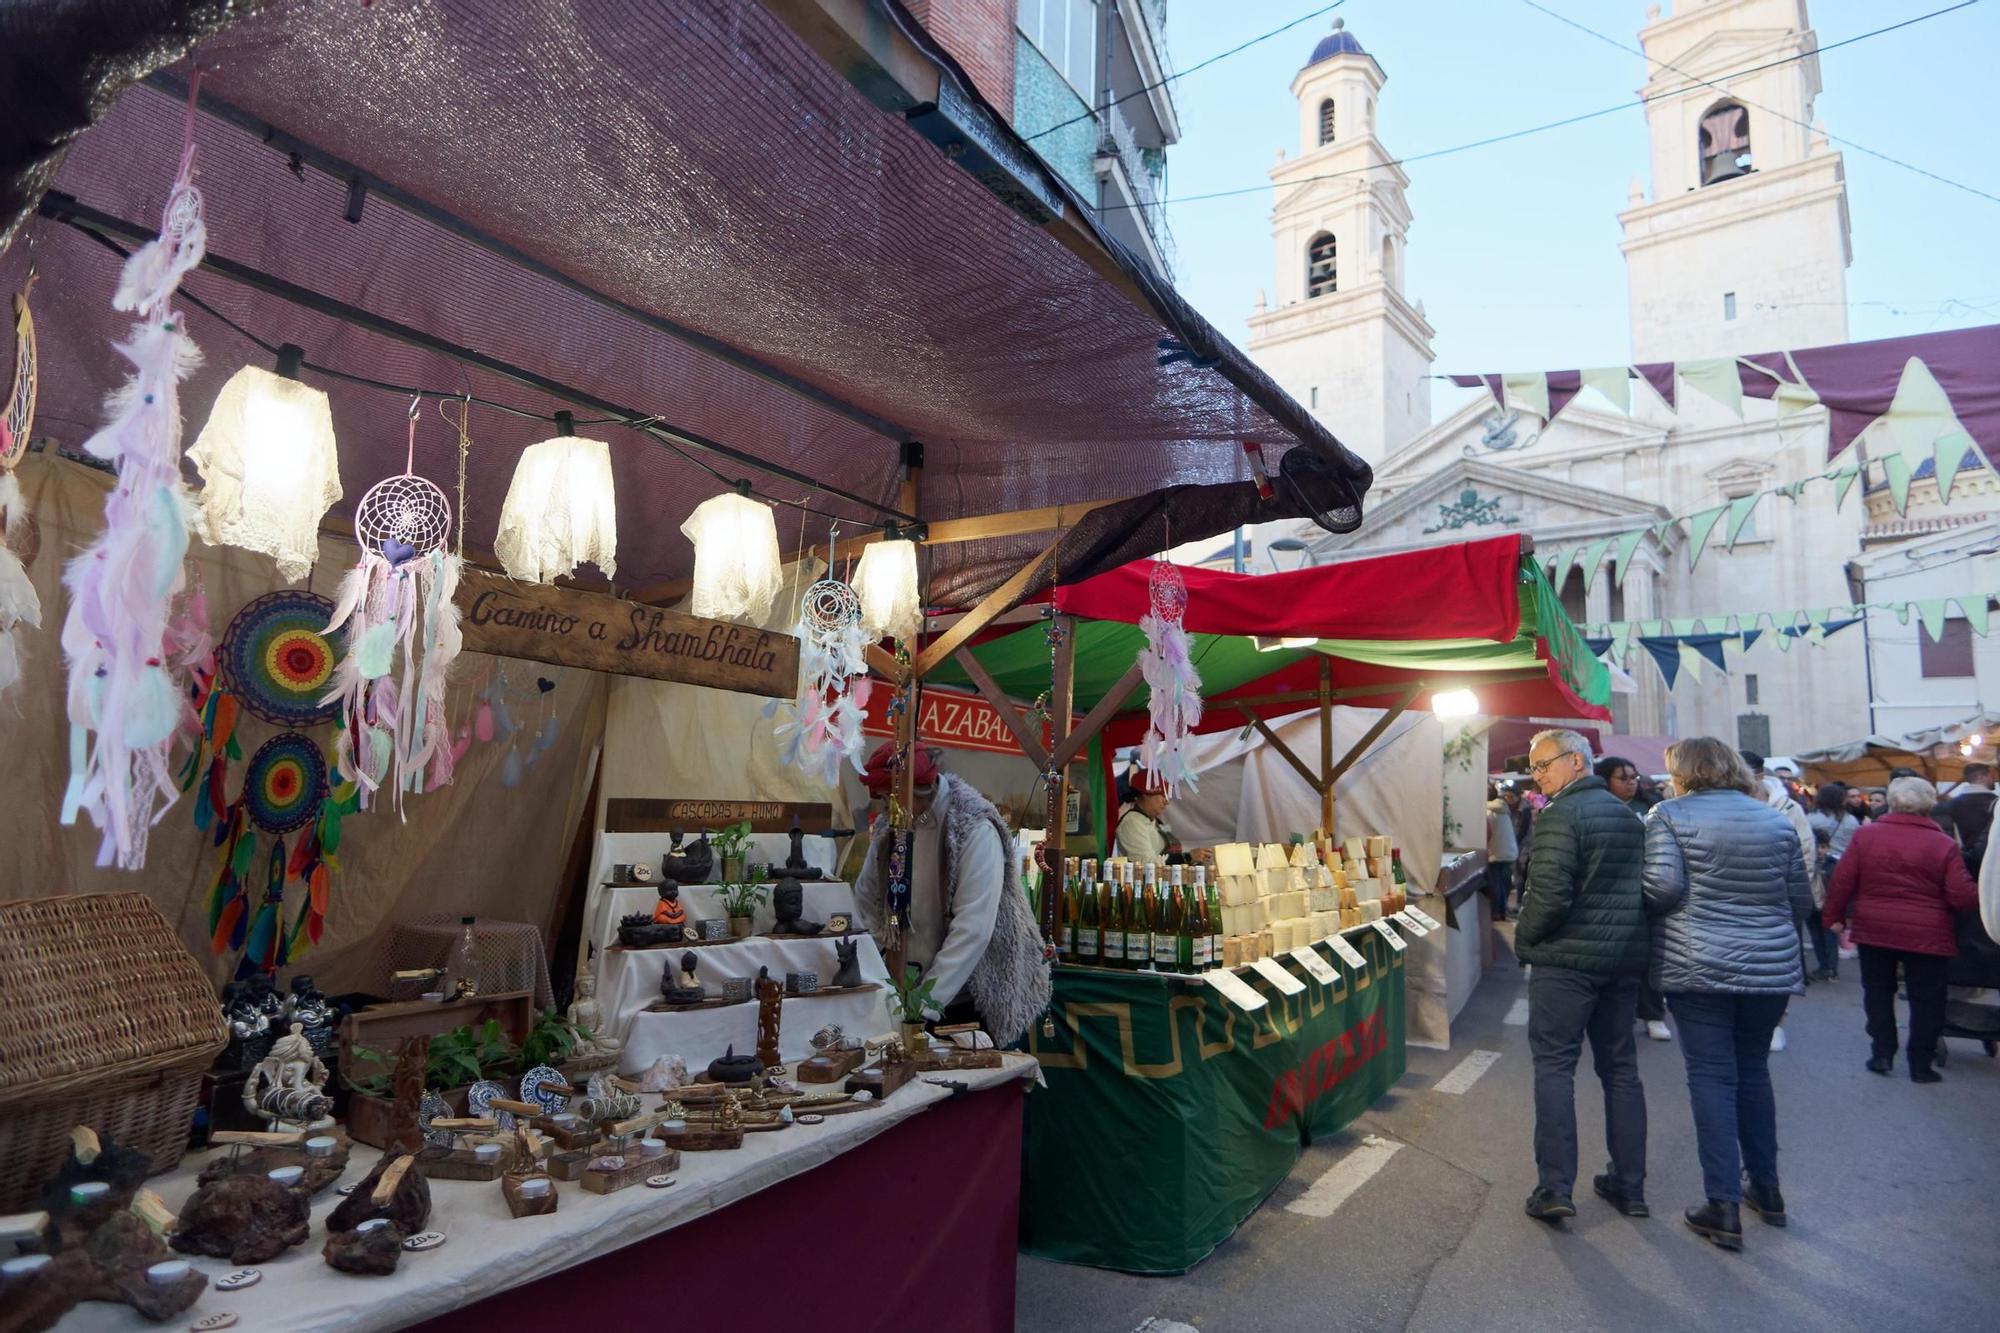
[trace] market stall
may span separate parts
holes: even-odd
[[[669,829],[619,827],[619,801],[808,803],[840,825],[860,659],[881,672],[899,760],[918,742],[918,683],[980,628],[1049,585],[1249,522],[1310,517],[1339,532],[1358,526],[1370,472],[1117,243],[896,4],[311,5],[279,4],[8,8],[0,32],[0,285],[14,300],[0,464],[40,514],[5,505],[3,845],[20,851],[0,892],[0,985],[21,996],[0,1028],[2,1211],[0,1318],[82,1328],[235,1317],[247,1325],[398,1327],[504,1291],[506,1312],[660,1309],[663,1269],[694,1266],[667,1298],[677,1317],[713,1322],[754,1303],[805,1311],[815,1327],[1009,1327],[1021,1084],[1034,1062],[878,1006],[904,972],[900,936],[838,931],[839,870],[788,902],[749,873],[792,850],[767,842],[647,905],[637,868],[677,861]],[[965,611],[927,635],[921,607]]]

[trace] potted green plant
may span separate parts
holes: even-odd
[[[482,1079],[519,1074],[522,1051],[514,1046],[499,1020],[489,1019],[481,1025],[468,1025],[432,1036],[428,1050],[425,1086],[438,1092],[457,1115],[465,1113],[467,1088]],[[375,1147],[385,1147],[392,1128],[393,1093],[391,1088],[394,1057],[372,1047],[356,1046],[341,1063],[341,1077],[349,1089],[348,1124],[350,1138]]]
[[[725,880],[720,887],[720,896],[730,923],[731,936],[744,939],[753,933],[753,921],[755,910],[769,896],[769,888],[765,883],[766,871],[761,867]]]
[[[928,979],[922,979],[920,969],[915,964],[908,964],[900,981],[892,981],[890,1007],[898,1021],[899,1034],[905,1046],[913,1053],[922,1050],[928,1041],[924,1023],[926,1009],[935,1007],[933,995],[934,983]]]
[[[752,836],[750,823],[746,820],[738,824],[726,826],[711,836],[717,863],[717,882],[726,885],[743,880],[746,854]]]

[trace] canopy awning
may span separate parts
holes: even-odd
[[[1896,768],[1909,768],[1933,782],[1961,782],[1965,766],[1973,761],[1996,765],[1995,738],[2000,735],[2000,716],[1983,714],[1953,724],[1930,728],[1898,737],[1872,735],[1827,748],[1796,753],[1791,757],[1807,780],[1814,783],[1839,782],[1852,786],[1886,786]]]
[[[1485,715],[1609,719],[1609,670],[1592,655],[1518,535],[1268,575],[1239,575],[1199,569],[1182,570],[1189,592],[1186,622],[1207,705],[1202,731],[1244,726],[1238,704],[1263,714],[1300,711],[1318,688],[1322,658],[1332,665],[1331,686],[1342,705],[1380,708],[1429,707],[1434,690],[1473,689]],[[1120,685],[1144,642],[1136,622],[1150,610],[1143,562],[1055,591],[1056,608],[1079,617],[1075,643],[1075,706],[1087,710]],[[1006,694],[1030,700],[1048,686],[1051,653],[1043,629],[1037,625],[976,643],[970,650]],[[1106,733],[1120,744],[1138,740],[1146,727],[1144,685],[1130,693]],[[1270,639],[1316,637],[1313,646],[1260,651],[1255,635]],[[931,674],[937,683],[968,682],[964,668],[948,661]]]
[[[894,0],[865,0],[875,37],[912,43],[937,105],[887,111],[806,42],[787,5],[586,0],[560,5],[411,0],[373,6],[281,0],[204,40],[196,177],[206,203],[211,266],[186,277],[189,328],[207,359],[183,390],[190,435],[231,372],[289,342],[306,350],[305,380],[331,393],[346,513],[374,480],[403,468],[406,386],[476,397],[463,504],[470,551],[489,547],[516,458],[567,407],[584,434],[609,440],[618,487],[619,587],[644,598],[690,573],[693,553],[678,529],[695,504],[747,476],[761,495],[813,505],[779,512],[784,544],[825,540],[831,514],[857,526],[904,514],[931,524],[1058,505],[1125,500],[1075,521],[1052,568],[1100,571],[1167,544],[1305,510],[1297,496],[1258,501],[1242,443],[1260,445],[1271,468],[1302,444],[1326,462],[1343,500],[1320,508],[1341,531],[1357,525],[1370,470],[1097,224]],[[121,261],[106,242],[130,248],[154,228],[181,149],[183,85],[166,73],[126,88],[241,7],[96,6],[87,24],[56,0],[26,0],[0,18],[0,237],[53,179],[53,192],[0,259],[0,289],[17,290],[33,264],[43,373],[37,435],[73,447],[90,434],[124,368],[113,347],[129,321],[109,308]],[[982,540],[932,548],[931,602],[966,605],[1004,581],[1046,542],[1003,524]],[[426,404],[415,466],[451,491],[458,438]],[[1009,189],[952,147],[972,141],[1007,166]]]

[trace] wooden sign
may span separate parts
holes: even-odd
[[[463,574],[456,593],[465,649],[627,676],[644,677],[779,698],[796,697],[800,643],[793,636],[689,615],[581,590],[517,582],[469,567]]]
[[[659,833],[680,830],[692,837],[703,828],[713,829],[748,821],[754,833],[788,832],[795,820],[806,834],[819,834],[832,826],[832,807],[826,803],[806,803],[678,798],[657,799],[613,798],[607,802],[605,831],[609,833]]]

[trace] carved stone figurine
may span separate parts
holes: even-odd
[[[325,1059],[332,1053],[337,1037],[336,1018],[332,1007],[325,996],[317,987],[309,974],[299,973],[291,978],[289,995],[284,1002],[285,1021],[299,1024],[316,1054]]]
[[[567,1012],[568,1022],[577,1035],[577,1045],[573,1054],[580,1057],[615,1057],[622,1048],[622,1042],[608,1035],[605,1030],[602,1010],[594,995],[594,978],[588,972],[580,971],[575,981],[575,996]]]
[[[698,959],[693,949],[683,953],[679,961],[678,970],[668,969],[663,976],[662,989],[663,1000],[670,1005],[699,1005],[706,997],[706,992],[697,975]]]
[[[790,847],[783,869],[784,876],[803,881],[816,881],[824,878],[823,873],[808,861],[803,850],[804,831],[795,819],[788,833]]]
[[[788,875],[778,881],[772,892],[772,904],[776,919],[773,934],[818,934],[822,924],[802,920],[803,904],[803,886],[798,879]]]
[[[755,984],[758,1001],[757,1030],[757,1057],[763,1068],[768,1068],[782,1064],[779,1041],[783,989],[781,984],[770,976],[768,967],[761,967]]]
[[[844,938],[835,942],[838,967],[830,983],[833,988],[861,986],[862,980],[858,956],[858,941]]]
[[[684,853],[681,848],[682,836],[680,830],[674,830],[670,850],[663,859],[663,873],[668,878],[682,884],[696,884],[709,882],[714,868],[714,854],[705,829],[696,840]]]
[[[680,885],[670,880],[661,884],[658,891],[659,900],[654,907],[652,920],[655,925],[663,928],[663,940],[667,943],[680,943],[688,925],[686,906],[680,902]]]
[[[303,1024],[294,1020],[288,1033],[273,1044],[268,1055],[252,1070],[245,1083],[242,1099],[247,1111],[267,1122],[274,1131],[303,1130],[331,1125],[330,1101],[321,1088],[328,1076],[328,1070],[303,1033]]]
[[[225,1052],[224,1064],[230,1068],[247,1070],[265,1058],[282,1029],[278,1025],[283,1016],[284,1007],[268,974],[255,973],[239,982],[230,983],[224,990],[225,1017],[230,1030],[230,1043]]]

